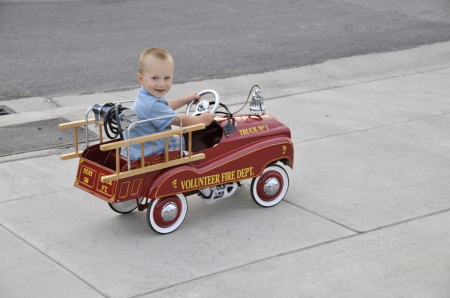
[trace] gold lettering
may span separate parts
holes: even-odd
[[[262,131],[267,130],[269,129],[267,125],[258,125],[260,126],[256,126],[243,129],[239,130],[239,132],[241,136],[256,133]]]
[[[234,180],[237,178],[242,177],[242,170],[237,170],[240,172],[232,171],[228,172],[224,172],[220,174],[211,175],[187,180],[181,181],[182,190],[186,190],[200,188],[205,187],[209,185],[218,184]],[[176,188],[177,182],[175,179],[172,183],[174,188]]]
[[[102,185],[102,190],[100,191],[107,193],[108,193],[108,187],[106,185]]]
[[[250,168],[246,168],[238,170],[236,172],[237,175],[236,176],[237,179],[249,177],[247,176],[253,176],[253,172],[252,171],[253,167],[248,167]]]
[[[92,177],[93,173],[93,171],[87,168],[84,168],[83,171],[83,173],[91,177]]]
[[[223,172],[222,175],[222,182],[226,181],[226,176],[227,172]]]
[[[225,172],[221,174],[222,179],[221,181],[222,183],[225,182],[233,180],[237,179],[236,178],[236,171],[231,171],[229,172]]]
[[[87,177],[83,177],[83,183],[88,184],[89,184],[89,178]]]

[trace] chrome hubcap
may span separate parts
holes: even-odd
[[[176,217],[178,213],[178,207],[175,203],[171,202],[169,203],[168,203],[162,208],[161,215],[163,220],[167,222],[169,222],[176,218]]]
[[[280,183],[279,183],[278,179],[273,177],[267,180],[264,185],[264,191],[266,195],[271,196],[275,195],[278,191],[280,187]]]

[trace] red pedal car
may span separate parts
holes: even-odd
[[[119,213],[128,213],[137,208],[141,211],[147,209],[147,218],[149,226],[157,233],[164,234],[172,232],[182,224],[188,209],[187,196],[197,194],[207,204],[232,195],[241,184],[241,180],[252,179],[250,192],[254,201],[262,207],[271,207],[280,202],[286,195],[289,185],[289,178],[282,165],[293,167],[294,151],[290,130],[275,118],[266,114],[258,85],[250,105],[250,114],[230,113],[226,105],[220,103],[219,95],[213,90],[202,91],[198,95],[211,94],[215,95],[215,101],[210,102],[203,100],[190,104],[186,113],[190,113],[191,105],[196,107],[194,115],[208,110],[210,104],[214,104],[211,111],[224,117],[216,117],[214,122],[206,127],[202,124],[178,128],[163,132],[131,139],[116,139],[102,142],[102,130],[100,125],[100,143],[89,146],[83,151],[78,151],[77,127],[85,125],[87,138],[88,124],[96,123],[105,125],[106,134],[108,129],[106,122],[118,126],[117,130],[125,135],[135,126],[144,121],[137,121],[132,110],[121,107],[121,103],[93,106],[86,114],[86,120],[60,124],[61,129],[74,128],[75,138],[75,152],[61,156],[61,160],[80,157],[75,186],[107,202],[112,209]],[[185,149],[178,151],[167,151],[157,155],[145,157],[132,161],[121,155],[128,146],[142,143],[161,138],[166,138],[166,148],[168,148],[168,137],[179,134],[185,141]],[[93,110],[95,114],[96,119],[88,119],[88,115]],[[220,106],[226,111],[216,111]]]

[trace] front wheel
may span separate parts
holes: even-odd
[[[180,226],[184,220],[187,212],[187,202],[186,197],[182,194],[178,194],[167,197],[155,199],[152,199],[148,208],[147,213],[147,220],[149,225],[155,233],[163,234],[167,234],[172,232]]]
[[[128,200],[123,202],[115,203],[108,203],[111,209],[118,213],[124,214],[132,212],[132,211],[138,207],[138,202],[141,203],[144,198],[145,197],[141,197],[133,200]]]
[[[285,196],[288,190],[289,184],[289,180],[288,176],[286,172],[281,166],[275,164],[271,164],[266,167],[261,175],[257,177],[253,178],[251,185],[251,194],[254,201],[259,205],[263,207],[271,207],[279,203]]]

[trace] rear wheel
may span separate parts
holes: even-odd
[[[147,211],[147,220],[149,225],[155,233],[163,234],[167,234],[172,232],[180,226],[184,220],[187,212],[187,200],[183,194],[178,194],[167,197],[155,199],[151,200],[150,204]]]
[[[138,202],[141,203],[144,198],[145,197],[141,197],[133,200],[128,200],[123,202],[115,203],[108,203],[111,209],[118,213],[124,214],[132,212],[132,211],[138,207]]]
[[[281,166],[275,164],[271,164],[265,168],[262,174],[258,177],[253,178],[251,185],[251,194],[254,201],[259,205],[265,207],[271,207],[279,203],[285,196],[288,190],[289,184],[289,180],[288,176],[286,172]]]

